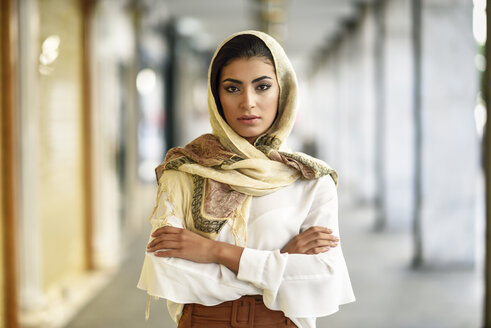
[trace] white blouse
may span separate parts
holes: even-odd
[[[334,230],[334,235],[339,236],[337,196],[335,184],[329,175],[315,180],[299,180],[266,196],[252,198],[247,226],[247,245],[242,254],[237,275],[223,265],[198,263],[177,258],[161,258],[146,252],[138,288],[146,290],[149,295],[167,299],[169,313],[174,321],[178,322],[184,304],[191,303],[214,305],[246,295],[263,295],[263,301],[269,309],[283,311],[298,327],[311,328],[316,326],[316,317],[329,315],[337,311],[341,305],[355,300],[341,247],[341,240],[337,246],[324,253],[315,255],[291,254],[281,254],[280,250],[296,235],[312,226],[324,226]],[[224,225],[217,240],[234,244],[235,240],[228,224]],[[168,224],[178,227],[183,227],[183,219],[171,215],[168,219]],[[152,231],[159,227],[155,219]],[[173,207],[167,200],[167,206]]]

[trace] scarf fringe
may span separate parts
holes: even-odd
[[[231,228],[231,231],[234,237],[236,246],[243,246],[243,247],[247,246],[247,225],[249,210],[250,202],[253,196],[247,196],[242,205],[235,209],[231,217],[228,221]]]
[[[145,320],[148,321],[150,313],[151,296],[149,294],[148,297],[145,313]]]
[[[163,213],[159,215],[156,219],[158,223],[156,228],[159,228],[167,225],[168,218],[172,216],[176,216],[175,209],[175,205],[171,197],[171,192],[170,194],[164,184],[158,184],[158,190],[156,198],[154,207],[151,214],[147,220],[151,222],[156,215],[158,209],[162,207]]]
[[[150,216],[149,215],[148,221],[151,221],[152,217],[154,217],[155,213],[157,210],[159,206],[159,200],[163,191],[163,189],[159,183],[158,185],[158,189],[156,195],[155,204]]]
[[[152,296],[150,295],[148,295],[147,303],[145,311],[145,320],[148,321],[150,314],[150,310],[151,300]],[[157,300],[160,298],[156,296],[155,297],[154,295],[154,299]]]

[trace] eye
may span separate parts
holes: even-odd
[[[261,91],[265,91],[269,89],[270,87],[271,89],[271,84],[264,83],[259,85],[258,84],[257,89]]]
[[[224,87],[225,91],[229,93],[234,93],[239,91],[239,88],[235,86],[226,86],[228,87]]]

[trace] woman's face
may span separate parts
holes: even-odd
[[[219,88],[219,97],[223,110],[225,118],[230,127],[237,133],[252,143],[269,129],[275,119],[278,107],[279,91],[279,87],[273,65],[268,59],[260,57],[235,59],[222,68],[220,77]]]

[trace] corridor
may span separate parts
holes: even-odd
[[[392,232],[378,233],[373,231],[372,225],[374,213],[370,207],[348,208],[340,208],[340,219],[343,247],[357,301],[343,306],[338,313],[318,320],[318,328],[463,328],[480,327],[482,288],[478,282],[481,277],[468,268],[459,269],[429,268],[414,270],[409,267],[411,253],[409,235],[404,232]],[[152,301],[149,321],[145,321],[144,313],[147,299],[146,293],[135,288],[143,259],[142,250],[145,246],[147,236],[143,235],[131,246],[131,251],[112,281],[68,324],[65,328],[103,328],[107,327],[132,328],[140,327],[169,328],[176,326],[167,314],[164,300]]]
[[[237,31],[258,30],[271,35],[284,49],[293,69],[286,78],[279,76],[278,52],[270,52],[263,64],[276,76],[279,95],[299,94],[295,117],[288,115],[288,138],[279,150],[298,151],[323,160],[339,173],[339,218],[342,246],[356,299],[331,316],[318,318],[318,328],[491,328],[491,239],[491,197],[484,192],[491,189],[491,144],[491,125],[487,124],[487,103],[491,103],[491,46],[485,34],[491,30],[491,0],[120,0],[1,0],[0,5],[0,33],[3,39],[0,54],[0,296],[0,328],[128,328],[151,327],[174,328],[163,300],[152,300],[149,321],[145,321],[146,293],[136,288],[150,227],[147,220],[156,200],[155,170],[170,148],[182,146],[211,130],[209,112],[216,114],[221,99],[208,90],[209,66],[216,49],[226,37]],[[266,145],[280,140],[275,130],[290,103],[277,95],[271,106],[271,121],[261,133],[272,135],[250,152],[279,161]],[[232,147],[230,162],[250,156]],[[231,133],[241,144],[247,135]],[[260,184],[276,174],[262,174]],[[312,163],[303,164],[319,173]],[[225,149],[230,144],[219,139]]]

